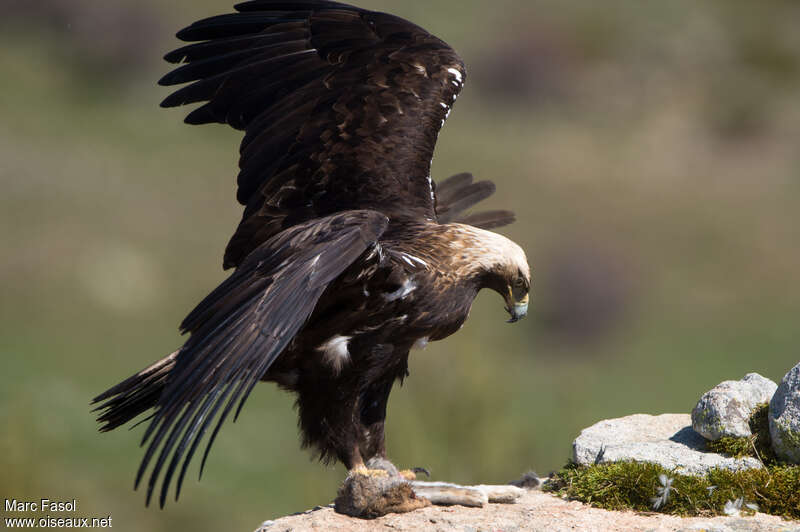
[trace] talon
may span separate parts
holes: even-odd
[[[403,470],[399,472],[399,475],[409,481],[417,479],[417,474],[424,473],[428,479],[430,476],[430,472],[426,468],[418,467],[414,467],[414,468]]]
[[[415,474],[424,473],[427,478],[431,478],[431,474],[429,470],[423,467],[415,467],[411,469]]]

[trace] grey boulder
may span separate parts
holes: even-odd
[[[582,431],[573,443],[573,461],[581,465],[629,461],[656,463],[667,469],[675,469],[681,474],[701,475],[713,468],[721,468],[733,471],[762,468],[760,462],[752,457],[733,458],[706,451],[705,439],[692,430],[689,414],[666,414],[655,416],[643,414],[638,414],[625,417],[601,421]]]
[[[773,450],[779,458],[795,463],[800,463],[800,362],[785,375],[771,401],[769,409],[769,426]]]
[[[692,411],[691,416],[693,429],[708,440],[717,440],[723,437],[748,437],[752,435],[749,424],[749,420],[757,405],[770,402],[777,388],[776,383],[756,373],[750,373],[738,381],[725,381],[716,386],[702,396]]]

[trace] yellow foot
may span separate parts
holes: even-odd
[[[405,479],[409,481],[417,480],[417,476],[415,471],[410,469],[405,469],[407,470],[403,470],[399,471],[399,475]]]
[[[361,475],[370,477],[375,478],[388,478],[389,474],[388,472],[382,469],[369,469],[364,466],[359,466],[350,470],[350,475]]]
[[[397,473],[403,478],[410,481],[418,479],[418,474],[423,473],[426,477],[430,478],[431,474],[426,468],[420,467],[415,467],[415,468],[403,470]]]

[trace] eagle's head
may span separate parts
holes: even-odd
[[[509,239],[497,233],[462,224],[450,224],[456,226],[459,238],[456,247],[460,250],[456,255],[463,261],[462,265],[469,272],[467,275],[477,279],[478,289],[489,288],[497,292],[504,298],[511,323],[518,321],[524,317],[527,313],[531,282],[529,265],[525,254],[521,247]]]
[[[504,298],[506,305],[505,309],[510,315],[509,323],[514,323],[526,316],[528,308],[530,285],[530,269],[524,252],[516,243],[502,237],[505,242],[502,258],[491,272],[490,276],[494,279],[490,286]]]

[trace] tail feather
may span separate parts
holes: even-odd
[[[495,184],[489,181],[480,181],[463,187],[457,191],[459,195],[450,202],[444,205],[439,204],[437,207],[437,213],[439,220],[453,221],[459,215],[483,200],[491,196],[495,191]]]
[[[92,400],[92,404],[102,403],[95,407],[92,412],[102,411],[97,419],[102,425],[99,430],[105,432],[112,430],[124,424],[157,405],[160,396],[165,387],[179,351],[175,351],[168,356],[162,359],[102,393]]]
[[[515,222],[516,218],[513,212],[505,210],[496,210],[492,211],[485,211],[457,218],[456,222],[474,226],[484,229],[491,229],[506,226]]]
[[[437,181],[435,190],[438,210],[443,206],[448,204],[457,198],[459,191],[464,187],[472,184],[474,177],[471,173],[460,173],[438,182]]]
[[[495,192],[495,186],[493,182],[487,180],[475,182],[472,173],[462,173],[450,177],[436,184],[436,212],[439,223],[463,223],[486,229],[501,227],[512,223],[516,220],[512,211],[484,211],[473,214],[467,214],[468,209],[489,197]]]

